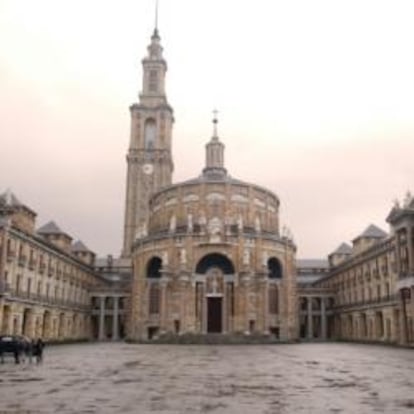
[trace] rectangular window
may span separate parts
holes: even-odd
[[[279,312],[278,293],[278,289],[276,285],[270,285],[269,288],[268,292],[269,298],[269,313],[272,314],[278,314]]]
[[[151,315],[155,314],[159,314],[160,306],[159,307],[160,297],[160,291],[158,283],[152,283],[150,284],[149,293],[149,314]]]
[[[33,280],[29,279],[27,281],[27,296],[30,297],[31,293],[31,285],[32,281]]]
[[[149,91],[152,92],[157,92],[158,88],[158,74],[156,70],[150,70],[149,75]]]

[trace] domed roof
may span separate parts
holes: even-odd
[[[215,117],[212,124],[214,124],[213,135],[209,142],[206,145],[206,164],[199,176],[177,183],[175,183],[163,188],[154,194],[154,196],[174,188],[185,186],[199,185],[207,183],[212,184],[218,184],[239,186],[252,187],[260,191],[268,194],[275,198],[279,204],[279,198],[270,190],[261,186],[234,178],[230,176],[224,166],[224,144],[220,142],[217,132],[217,125],[218,121]]]

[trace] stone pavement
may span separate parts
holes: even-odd
[[[378,346],[346,344],[320,344],[225,346],[212,346],[137,345],[117,343],[52,346],[45,349],[45,359],[42,365],[28,364],[15,365],[11,359],[0,367],[0,414],[69,413],[129,414],[162,413],[166,414],[203,413],[221,414],[334,413],[368,414],[373,413],[414,413],[414,354],[412,350]]]

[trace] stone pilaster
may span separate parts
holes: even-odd
[[[99,301],[100,299],[99,319],[99,328],[98,339],[102,341],[103,340],[105,339],[105,298],[104,296],[100,296]]]
[[[113,308],[112,329],[112,340],[116,342],[119,338],[119,297],[114,295],[113,300]]]
[[[325,298],[323,297],[321,297],[321,339],[325,340],[327,337],[327,322],[326,309]]]
[[[313,337],[313,318],[312,301],[312,297],[307,297],[307,337],[308,339],[312,339]]]

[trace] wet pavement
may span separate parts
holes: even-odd
[[[364,345],[340,344],[315,344],[256,346],[188,346],[109,344],[68,345],[45,348],[45,361],[40,365],[24,363],[16,366],[10,359],[0,367],[0,414],[57,413],[97,413],[101,414],[126,413],[162,413],[166,414],[201,413],[221,414],[336,413],[366,414],[373,413],[414,413],[414,350]]]

